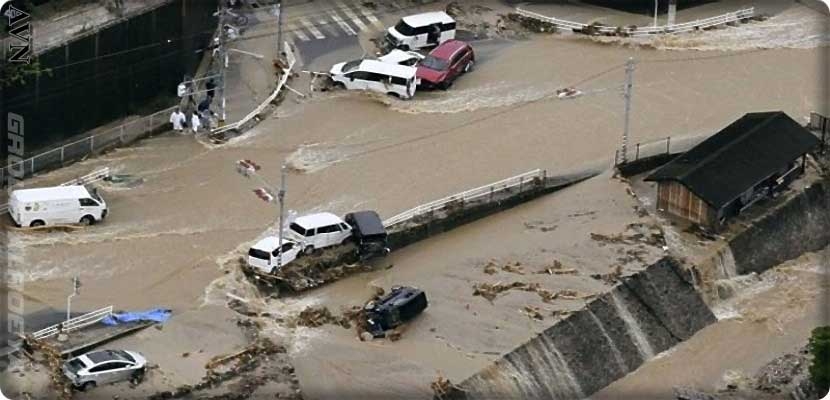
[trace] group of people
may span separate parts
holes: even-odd
[[[216,85],[211,78],[206,84],[206,98],[198,104],[195,111],[190,113],[189,126],[193,133],[198,133],[199,129],[204,125],[202,121],[207,121],[208,126],[212,118],[215,115],[210,108],[215,92]],[[169,121],[176,132],[183,132],[188,126],[188,119],[185,113],[178,107],[171,113]],[[192,102],[192,94],[190,98]]]

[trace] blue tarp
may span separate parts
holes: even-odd
[[[159,308],[141,312],[134,312],[114,313],[100,321],[107,326],[114,326],[119,324],[143,321],[151,321],[159,323],[165,322],[170,316],[172,310]]]

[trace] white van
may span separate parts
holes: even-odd
[[[392,64],[377,60],[364,59],[335,64],[329,72],[334,85],[350,90],[367,90],[386,94],[405,99],[409,99],[414,96],[418,82],[416,76],[417,68],[409,66]]]
[[[89,191],[85,186],[60,186],[54,187],[16,190],[11,193],[9,201],[9,213],[17,226],[28,226],[33,227],[46,225],[67,224],[80,224],[90,225],[102,220],[106,217],[108,211],[106,203],[98,194],[96,190]]]
[[[248,265],[261,271],[261,272],[273,274],[277,272],[278,259],[280,255],[279,242],[279,238],[274,236],[262,239],[249,249],[248,256]],[[283,266],[295,260],[303,249],[301,245],[294,241],[283,238],[281,266]]]
[[[404,50],[412,50],[430,46],[436,46],[448,40],[454,39],[456,34],[456,21],[444,11],[430,12],[407,16],[403,18],[393,27],[388,28],[385,39],[390,46]]]
[[[293,221],[289,226],[288,232],[294,240],[302,244],[304,253],[309,254],[315,250],[336,245],[342,244],[350,238],[352,233],[352,227],[336,215],[329,213],[320,213],[300,217]]]

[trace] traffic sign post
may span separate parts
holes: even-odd
[[[79,294],[79,290],[81,286],[81,283],[78,276],[74,276],[72,280],[72,293],[67,297],[67,301],[66,320],[68,321],[71,317],[71,301],[73,297]]]

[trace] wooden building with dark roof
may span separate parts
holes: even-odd
[[[717,229],[730,217],[737,215],[755,202],[784,188],[794,179],[804,171],[806,154],[819,145],[819,139],[783,112],[749,113],[648,176],[645,181],[658,182],[657,209],[666,214],[712,229]]]

